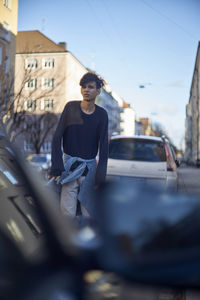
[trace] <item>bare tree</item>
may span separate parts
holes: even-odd
[[[161,123],[157,122],[156,122],[152,124],[152,129],[155,136],[164,136],[169,140],[170,144],[174,147],[175,151],[177,151],[177,148],[173,143],[171,139],[166,131],[163,127]]]
[[[21,128],[21,124],[24,122],[25,118],[26,111],[24,110],[23,99],[24,99],[23,92],[25,86],[26,80],[27,82],[30,76],[27,71],[20,86],[20,88],[17,93],[14,90],[14,77],[11,77],[11,75],[4,74],[1,78],[1,80],[3,88],[3,96],[1,97],[0,106],[1,108],[0,113],[1,121],[2,119],[4,124],[7,132],[11,139],[11,140],[19,134],[21,130],[18,130]]]
[[[60,88],[65,78],[65,74],[60,74],[56,78],[55,85],[48,89],[38,89],[35,87],[28,90],[26,89],[27,83],[31,82],[32,78],[41,78],[45,75],[45,71],[39,68],[31,69],[24,66],[23,70],[19,70],[19,74],[15,74],[15,80],[6,74],[2,75],[1,80],[4,91],[3,95],[0,99],[0,116],[4,123],[7,132],[13,142],[15,142],[19,136],[23,136],[32,143],[33,152],[40,153],[40,150],[48,135],[52,134],[58,119],[56,114],[50,111],[42,111],[35,108],[30,111],[25,106],[26,99],[35,99],[38,104],[41,99],[56,96],[61,96],[62,92]],[[16,77],[20,75],[20,81],[14,88],[14,82],[16,85]]]
[[[163,136],[163,135],[167,137],[168,137],[168,136],[161,123],[157,122],[153,122],[155,123],[152,123],[152,129],[155,136]]]
[[[38,115],[34,114],[27,116],[26,116],[24,124],[24,135],[28,141],[30,141],[33,151],[38,154],[40,153],[42,145],[43,145],[47,138],[53,134],[53,131],[55,127],[55,124],[57,124],[58,119],[57,115],[53,113],[47,112],[48,113]]]

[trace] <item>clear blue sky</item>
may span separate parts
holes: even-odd
[[[105,78],[113,90],[134,108],[138,117],[150,117],[152,121],[160,122],[177,146],[183,145],[185,126],[185,107],[188,102],[197,49],[200,38],[200,0],[60,0],[56,1],[46,0],[19,0],[18,30],[38,30],[57,43],[61,41],[65,41],[69,50],[87,67],[91,68]],[[139,85],[145,85],[142,90]]]

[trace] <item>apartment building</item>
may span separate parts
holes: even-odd
[[[120,97],[114,92],[112,92],[113,97],[115,98],[117,102],[119,107],[118,112],[119,116],[117,116],[118,120],[116,128],[115,133],[122,135],[129,136],[134,135],[136,132],[135,124],[136,120],[136,116],[135,111],[131,106],[131,105],[127,103]]]
[[[189,163],[196,164],[196,162],[200,160],[200,42],[199,42],[197,51],[195,64],[190,91],[189,101],[186,107],[186,112],[185,133],[185,160],[189,162]]]
[[[128,105],[124,100],[122,105],[123,109],[123,112],[121,114],[122,123],[121,124],[122,129],[121,131],[121,135],[130,136],[135,134],[135,121],[136,115],[135,117],[135,112],[129,103]]]
[[[14,87],[14,75],[15,63],[16,41],[17,29],[18,7],[18,0],[0,0],[0,98],[1,114],[1,118],[4,119],[7,117],[6,112],[6,108],[10,95],[13,95]]]
[[[108,84],[106,84],[102,90],[100,95],[98,97],[97,95],[96,103],[101,106],[105,108],[108,114],[109,121],[108,126],[108,134],[109,138],[111,137],[113,133],[117,133],[119,134],[121,130],[120,124],[121,120],[121,116],[122,108],[120,107],[118,102],[116,98],[117,98],[116,94],[114,94]]]
[[[66,102],[66,85],[67,74],[66,70],[67,58],[67,52],[65,43],[57,44],[38,31],[22,31],[17,33],[16,48],[15,81],[15,112],[22,118],[18,117],[18,142],[25,152],[49,152],[51,148],[51,144],[52,134],[57,123],[57,116],[60,114],[64,107]]]
[[[192,130],[193,132],[192,123],[192,101],[191,101],[187,103],[186,108],[186,112],[185,129],[185,147],[184,158],[187,162],[191,162],[192,154]]]
[[[137,134],[144,135],[149,135],[147,136],[155,135],[155,134],[152,129],[152,127],[151,120],[148,118],[139,118],[139,132],[137,132]]]

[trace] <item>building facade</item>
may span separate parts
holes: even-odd
[[[108,114],[109,121],[108,128],[108,132],[109,140],[113,133],[118,133],[118,135],[121,131],[120,123],[121,121],[121,113],[122,111],[117,100],[117,95],[113,92],[112,91],[108,84],[106,84],[102,89],[101,93],[97,98],[96,103],[101,106],[105,108]]]
[[[200,44],[199,42],[198,46],[195,64],[193,75],[190,92],[189,101],[186,107],[186,111],[185,132],[185,157],[184,157],[187,162],[194,164],[196,164],[196,162],[200,160]]]
[[[7,117],[7,108],[9,97],[12,97],[14,90],[14,85],[15,63],[16,41],[17,30],[18,8],[18,0],[0,0],[0,107],[1,107],[0,111],[1,119],[4,121]]]
[[[186,112],[185,129],[185,150],[184,157],[187,162],[189,162],[191,160],[192,154],[192,134],[191,134],[193,129],[192,126],[192,116],[191,103],[193,102],[188,102],[188,104],[186,106]]]
[[[121,121],[122,119],[121,125],[122,129],[121,131],[121,135],[129,136],[134,135],[135,135],[135,112],[131,106],[124,101],[122,106],[123,110],[121,114]]]
[[[116,131],[117,134],[128,136],[133,135],[135,135],[135,130],[136,130],[135,126],[136,116],[135,111],[131,106],[131,105],[126,103],[123,99],[116,94],[117,93],[112,92],[112,94],[116,100],[118,104],[119,108],[118,109],[119,118],[118,116],[118,125]]]
[[[51,148],[51,144],[52,134],[57,123],[57,119],[55,116],[59,115],[63,109],[66,102],[67,72],[66,73],[67,56],[67,52],[63,43],[57,44],[52,41],[38,31],[23,31],[17,33],[16,52],[15,85],[15,110],[16,114],[21,115],[21,121],[19,117],[18,124],[19,134],[14,136],[18,136],[18,142],[23,148],[24,152],[49,152]]]

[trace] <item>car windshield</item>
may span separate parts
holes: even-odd
[[[33,162],[42,163],[46,163],[47,162],[47,158],[44,156],[36,156],[32,158],[31,161]]]
[[[122,138],[118,139],[114,139],[110,141],[109,148],[109,158],[116,159],[125,160],[146,161],[153,162],[157,162],[166,161],[166,156],[163,142],[144,139]]]

